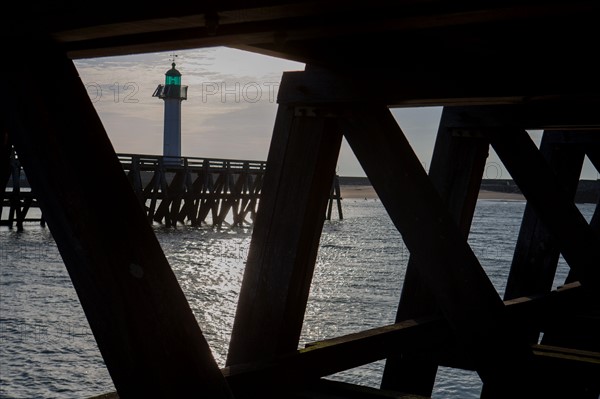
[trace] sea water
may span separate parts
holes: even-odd
[[[49,230],[33,224],[27,224],[22,232],[5,228],[0,229],[0,398],[83,398],[115,390]],[[393,323],[409,254],[379,200],[343,200],[345,220],[325,221],[300,344],[333,337]],[[154,225],[155,232],[220,366],[224,365],[251,235],[251,228],[222,228],[179,226],[176,230]],[[479,200],[468,241],[498,292],[503,295],[525,203],[521,201],[501,201]],[[476,373],[440,367],[437,377],[433,398],[479,398],[481,383]],[[375,362],[328,378],[375,387],[379,385],[384,362]],[[564,282],[568,268],[561,258],[554,287]],[[593,204],[578,206],[588,221],[594,210]]]

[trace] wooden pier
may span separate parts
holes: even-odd
[[[19,64],[23,78],[6,80],[0,143],[1,165],[8,165],[10,144],[14,146],[66,266],[117,392],[108,397],[300,398],[307,399],[430,397],[439,365],[476,371],[483,384],[481,398],[599,398],[600,382],[600,204],[589,224],[572,201],[584,156],[600,171],[600,62],[595,51],[600,35],[600,3],[595,0],[400,1],[242,2],[227,0],[154,10],[148,7],[115,15],[116,2],[103,3],[105,12],[90,14],[86,4],[71,3],[67,19],[62,2],[2,16],[3,51],[17,60],[42,59],[44,64]],[[279,89],[278,109],[225,369],[220,369],[150,225],[135,172],[128,179],[71,59],[222,45],[303,62],[306,70],[284,73]],[[299,339],[337,160],[343,136],[353,150],[411,254],[397,309],[396,323],[299,347]],[[467,241],[486,157],[492,147],[527,200],[504,298],[496,291]],[[389,108],[435,106],[444,107],[429,173],[425,171]],[[381,359],[387,361],[380,388],[328,382],[323,377]],[[559,289],[551,289],[560,253],[570,268],[570,275]],[[177,221],[181,208],[166,207],[152,216]],[[526,129],[544,130],[540,148],[533,143]],[[15,67],[5,61],[3,76],[14,77]],[[186,184],[183,171],[172,185],[174,190]],[[119,220],[119,230],[105,221]]]
[[[246,161],[192,158],[185,157],[176,159],[153,156],[119,154],[119,159],[124,169],[138,199],[147,211],[148,220],[163,224],[168,227],[175,226],[179,223],[183,224],[187,222],[193,226],[202,225],[210,217],[214,226],[226,224],[239,226],[250,225],[255,217],[264,175],[266,163],[258,161]],[[231,212],[232,220],[227,223],[226,218]]]
[[[151,155],[129,154],[117,154],[123,168],[140,203],[146,211],[148,220],[151,224],[155,222],[173,228],[178,224],[196,226],[207,224],[214,226],[251,226],[255,218],[267,162],[257,161],[184,157],[175,159]],[[39,222],[45,226],[44,217],[32,218],[27,216],[30,208],[39,208],[38,202],[30,188],[18,159],[14,153],[10,158],[10,172],[4,188],[0,210],[0,226],[16,227],[22,230],[24,222]],[[329,204],[325,216],[327,220],[331,220],[333,209],[337,209],[338,218],[343,219],[339,179],[336,174],[332,185]],[[2,219],[2,208],[6,209],[7,219]]]

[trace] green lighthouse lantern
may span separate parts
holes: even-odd
[[[172,65],[172,68],[166,72],[165,77],[165,85],[174,85],[181,86],[181,73],[176,69],[175,68],[176,65],[173,61]]]
[[[162,99],[170,98],[174,98],[180,101],[187,99],[187,86],[181,86],[181,73],[175,68],[176,64],[174,62],[171,64],[172,68],[168,70],[165,74],[165,85],[159,84],[152,97],[158,97]]]

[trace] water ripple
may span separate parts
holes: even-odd
[[[29,225],[24,232],[0,229],[0,392],[2,398],[62,398],[87,397],[114,390],[113,386],[59,254],[48,230]],[[395,316],[409,254],[402,240],[379,201],[344,200],[345,220],[327,222],[324,227],[302,332],[301,344],[355,332],[392,323]],[[245,228],[223,229],[182,227],[175,229],[156,227],[155,231],[194,314],[206,337],[220,366],[224,365],[252,231]],[[469,242],[499,293],[503,293],[524,208],[524,202],[478,201]],[[479,397],[481,382],[475,373],[440,368],[435,385],[434,398],[462,399]],[[378,387],[384,365],[382,361],[334,375],[329,378]],[[568,268],[562,259],[554,286],[563,282]],[[595,208],[585,205],[581,208],[588,221]]]

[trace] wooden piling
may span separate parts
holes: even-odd
[[[32,41],[22,48],[3,48],[8,52],[27,58],[20,51],[34,52],[45,61],[42,70],[35,64],[23,63],[21,70],[28,79],[6,82],[13,96],[9,109],[8,131],[18,153],[68,271],[106,365],[121,398],[153,397],[178,398],[192,394],[215,398],[232,398],[229,389],[213,358],[209,347],[166,259],[116,155],[72,62],[51,42]],[[89,162],[96,166],[92,169],[80,167]],[[118,228],[106,221],[119,220]],[[112,189],[110,194],[103,188],[108,184]],[[119,198],[118,204],[113,200],[115,193]]]
[[[596,266],[600,264],[600,254],[596,248],[600,248],[600,240],[585,220],[543,156],[539,151],[525,130],[519,129],[502,129],[488,132],[492,144],[498,155],[542,222],[555,239],[563,256],[585,289],[598,301],[600,293],[600,269]],[[600,137],[596,136],[596,140],[600,143]]]
[[[0,205],[0,221],[2,215],[4,200],[7,196],[7,192],[6,189],[11,176],[11,170],[10,159],[12,147],[9,141],[9,137],[8,132],[3,125],[0,131],[0,188],[2,193]]]
[[[308,110],[280,104],[277,116],[269,153],[263,189],[256,219],[233,329],[227,361],[229,365],[269,359],[276,355],[297,349],[316,258],[321,231],[342,137],[335,118],[330,118],[319,110]]]
[[[486,138],[476,135],[459,134],[447,127],[448,121],[456,117],[451,109],[447,108],[443,110],[437,135],[429,175],[431,181],[446,204],[450,213],[457,225],[463,238],[467,240],[488,153],[489,144]],[[408,393],[431,396],[436,375],[437,364],[425,355],[415,356],[405,354],[398,357],[388,358],[382,380],[382,388]],[[438,311],[434,298],[419,275],[419,258],[411,255],[408,262],[399,306],[395,322],[433,315]]]
[[[560,250],[552,235],[537,215],[532,205],[528,203],[525,209],[505,292],[504,299],[510,299],[522,296],[533,295],[549,292],[552,287],[557,267]],[[573,201],[577,187],[584,159],[584,149],[579,145],[569,144],[574,138],[591,134],[571,131],[544,131],[540,147],[540,151],[550,166],[570,200]],[[537,342],[537,337],[532,338]]]

